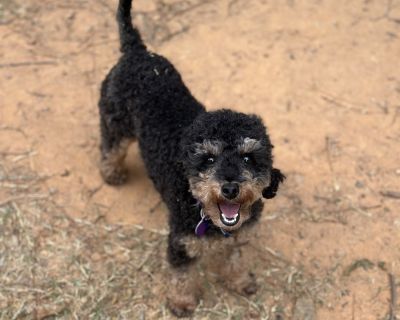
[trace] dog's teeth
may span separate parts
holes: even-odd
[[[238,215],[237,213],[234,217],[230,218],[226,217],[223,213],[222,216],[222,217],[224,221],[225,222],[229,224],[230,224],[236,221],[238,216]]]

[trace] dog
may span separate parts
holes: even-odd
[[[121,57],[102,83],[99,105],[101,140],[100,173],[107,184],[118,185],[127,181],[127,173],[123,163],[130,143],[137,141],[149,176],[169,209],[169,230],[167,255],[172,274],[172,285],[167,298],[169,308],[177,317],[190,315],[195,309],[201,294],[201,289],[198,284],[195,265],[203,256],[211,257],[212,262],[223,260],[216,270],[228,287],[242,294],[253,294],[257,288],[254,276],[246,270],[240,260],[240,236],[249,233],[260,217],[263,207],[262,198],[273,198],[285,176],[273,166],[272,145],[262,120],[257,115],[248,115],[227,109],[208,112],[202,104],[195,99],[183,82],[180,74],[167,59],[148,50],[142,40],[138,30],[132,25],[131,10],[131,0],[119,0],[117,19],[119,28]]]

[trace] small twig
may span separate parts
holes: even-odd
[[[140,271],[147,262],[151,256],[155,251],[160,243],[160,240],[158,240],[156,245],[150,250],[146,253],[143,259],[139,265],[137,266],[136,270],[139,271]]]
[[[28,93],[33,96],[39,98],[45,98],[49,95],[39,92],[35,91],[31,91],[27,90]]]
[[[0,156],[12,156],[29,155],[32,151],[33,153],[33,150],[30,150],[26,151],[16,152],[0,151]]]
[[[22,62],[10,63],[0,64],[0,68],[6,68],[23,67],[29,66],[48,65],[57,65],[57,62],[53,61],[25,61],[27,62]]]
[[[396,18],[392,18],[390,15],[393,8],[394,10],[393,1],[394,0],[388,0],[386,7],[385,13],[382,15],[378,17],[370,19],[372,21],[378,21],[383,19],[387,19],[387,20],[398,24],[400,23],[400,19]]]
[[[175,8],[174,4],[166,5],[163,3],[161,3],[161,7],[160,7],[156,10],[161,12],[165,11],[166,16],[165,19],[166,21],[170,21],[176,18],[181,15],[194,10],[204,5],[206,5],[212,2],[212,0],[201,0],[194,4],[185,8],[181,9],[180,10]],[[166,8],[164,10],[163,6],[164,7]]]
[[[266,246],[264,247],[265,251],[266,251],[272,255],[277,258],[282,259],[282,258],[281,254],[278,253],[272,249]]]
[[[396,121],[398,116],[400,113],[400,106],[397,106],[395,110],[395,112],[391,122],[390,126],[394,125]]]
[[[274,257],[286,263],[288,263],[288,262],[283,255],[266,246],[260,247],[257,246],[250,242],[249,241],[249,246],[256,250],[260,252],[265,253],[265,252]],[[262,255],[261,257],[263,257]]]
[[[332,163],[331,159],[330,144],[330,139],[327,135],[325,138],[325,146],[327,154],[328,163],[330,170],[333,173],[334,172]]]
[[[333,183],[334,189],[335,191],[339,191],[340,187],[337,181],[336,175],[334,170],[332,162],[331,149],[331,138],[328,136],[326,136],[325,139],[325,145],[327,156],[328,164],[331,172],[333,176]]]
[[[397,302],[396,285],[394,276],[390,273],[388,273],[388,277],[390,289],[390,302],[389,315],[389,319],[387,320],[396,320],[395,310]]]
[[[363,209],[352,204],[351,203],[350,209],[351,209],[363,215],[368,217],[372,217],[372,214],[369,212]]]
[[[8,203],[24,199],[28,198],[31,199],[43,199],[48,198],[48,195],[42,194],[30,194],[26,195],[22,195],[8,198],[2,201],[0,201],[0,206],[2,206],[8,204]]]
[[[88,201],[100,190],[101,190],[104,185],[104,183],[102,183],[96,187],[93,188],[88,190]]]
[[[35,292],[43,294],[47,292],[46,291],[41,289],[29,287],[1,287],[1,290],[4,291],[11,292],[24,293],[31,292]]]
[[[154,213],[162,203],[162,201],[160,198],[155,205],[149,209],[149,211],[150,213]]]
[[[373,209],[381,208],[383,206],[380,204],[376,204],[378,205],[363,206],[358,207],[362,210],[366,210]]]
[[[165,229],[158,230],[151,228],[145,228],[141,225],[132,225],[132,227],[141,231],[145,231],[156,234],[163,236],[164,236],[168,235],[168,231]]]
[[[400,192],[396,191],[381,191],[380,194],[385,197],[397,199],[400,199]]]
[[[15,157],[11,160],[14,162],[17,162],[22,160],[28,157],[30,157],[38,154],[37,153],[36,151],[32,151],[29,153],[23,154]]]
[[[0,130],[2,130],[15,131],[20,133],[26,138],[27,138],[27,134],[21,129],[20,128],[16,128],[8,126],[0,126]]]
[[[337,97],[331,95],[327,93],[321,92],[321,98],[328,103],[338,107],[343,108],[347,110],[350,110],[355,112],[362,113],[364,110],[360,108],[355,106],[355,103],[346,101]]]
[[[170,32],[165,36],[161,39],[159,41],[161,44],[169,41],[173,38],[181,34],[188,32],[188,30],[191,28],[188,26],[183,26],[182,29],[175,32]]]

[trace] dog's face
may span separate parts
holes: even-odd
[[[250,218],[252,205],[264,195],[267,199],[273,197],[283,177],[278,170],[272,168],[271,144],[261,120],[255,116],[251,116],[226,110],[222,110],[208,113],[200,115],[186,133],[183,139],[183,160],[192,195],[202,204],[205,214],[209,216],[214,225],[218,226],[228,231],[238,229],[244,222]]]

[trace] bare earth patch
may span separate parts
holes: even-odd
[[[400,2],[393,0],[352,1],[166,0],[136,0],[134,4],[137,23],[151,48],[167,57],[174,63],[197,98],[212,109],[223,107],[261,115],[274,141],[277,166],[289,177],[277,198],[267,203],[259,229],[247,246],[248,264],[255,272],[260,289],[254,297],[246,298],[230,292],[202,266],[198,266],[206,289],[204,298],[194,315],[194,319],[310,319],[393,320],[400,317],[399,299],[400,289],[400,75]],[[57,1],[36,1],[2,0],[0,7],[0,319],[114,318],[121,319],[168,319],[172,317],[164,304],[169,284],[169,272],[165,257],[167,226],[165,208],[146,175],[137,146],[133,146],[128,157],[130,181],[127,185],[115,189],[103,184],[97,169],[99,138],[97,104],[100,82],[118,57],[118,39],[114,16],[116,1],[107,0]]]

